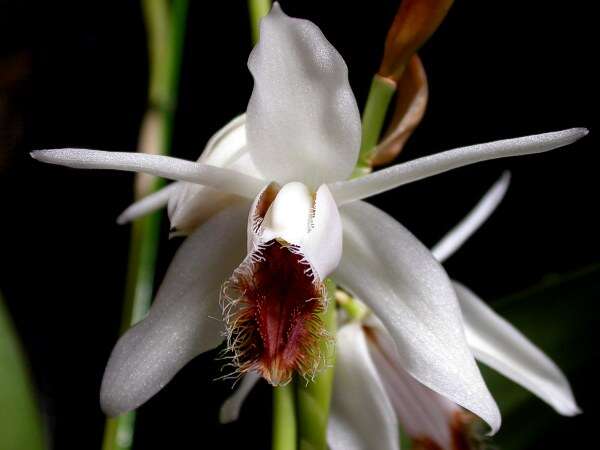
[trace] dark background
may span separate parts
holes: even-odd
[[[17,146],[0,154],[0,196],[3,211],[0,223],[0,285],[25,345],[55,449],[100,448],[103,420],[97,397],[104,366],[117,337],[127,257],[129,228],[115,225],[116,216],[132,200],[131,174],[72,170],[35,163],[26,153],[32,149],[75,146],[111,150],[134,150],[148,86],[145,33],[138,1],[103,1],[0,1],[0,58],[22,57],[22,71],[10,95],[10,125],[1,124],[3,139],[16,138]],[[507,198],[487,225],[446,265],[448,272],[490,301],[533,285],[551,274],[561,274],[599,262],[598,159],[592,109],[597,103],[593,62],[597,55],[594,16],[584,0],[565,2],[484,2],[472,0],[455,3],[442,27],[420,52],[430,81],[430,101],[425,119],[400,158],[409,159],[463,145],[578,126],[591,127],[591,135],[571,147],[542,155],[487,162],[406,186],[370,200],[396,217],[430,246],[471,208],[504,169],[512,170],[513,180]],[[174,155],[194,160],[211,134],[245,108],[252,84],[245,62],[251,47],[246,2],[191,2],[179,108],[176,119]],[[193,360],[166,388],[139,410],[136,449],[171,448],[267,448],[270,430],[270,397],[266,386],[254,391],[237,424],[224,427],[217,425],[217,409],[229,391],[226,384],[212,380],[218,372],[210,354]],[[344,57],[350,69],[350,80],[361,108],[381,55],[383,41],[399,1],[331,2],[284,0],[281,5],[288,14],[313,20]],[[596,431],[598,392],[591,366],[572,376],[575,393],[585,413],[574,419],[561,419],[535,448],[586,448]],[[180,240],[166,241],[166,227],[157,275],[159,281]]]

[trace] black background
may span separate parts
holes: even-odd
[[[26,153],[32,149],[75,146],[111,150],[134,150],[147,90],[145,36],[140,7],[137,1],[0,1],[0,56],[26,50],[32,57],[31,73],[23,81],[24,136],[15,150],[3,157],[0,190],[3,211],[0,222],[0,284],[29,355],[42,406],[56,449],[100,447],[103,421],[97,397],[103,369],[117,336],[127,257],[129,229],[115,225],[115,217],[132,199],[132,175],[122,173],[77,171],[35,163]],[[425,119],[400,158],[409,159],[458,146],[578,126],[591,127],[591,135],[573,146],[547,154],[484,163],[406,186],[372,199],[430,245],[463,216],[505,168],[512,170],[513,180],[507,197],[493,217],[446,266],[450,274],[468,285],[485,298],[493,300],[535,284],[549,274],[564,273],[599,261],[598,156],[592,111],[597,102],[593,61],[597,55],[594,17],[586,2],[458,1],[439,30],[420,52],[430,82],[430,101]],[[246,2],[191,2],[173,154],[194,160],[211,134],[245,108],[252,84],[245,62],[251,47]],[[141,408],[135,448],[267,448],[270,429],[270,394],[265,386],[253,391],[238,424],[222,427],[217,424],[218,406],[229,391],[225,383],[213,381],[217,365],[205,354],[188,365],[163,391]],[[289,0],[280,2],[288,14],[313,20],[344,57],[349,67],[351,84],[361,107],[381,56],[382,44],[398,1],[330,2]],[[563,420],[535,448],[586,448],[596,429],[598,392],[592,371],[574,376],[574,389],[585,415]],[[166,226],[158,270],[159,281],[180,240],[166,241]]]

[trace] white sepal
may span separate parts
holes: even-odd
[[[256,384],[261,379],[260,375],[255,372],[250,372],[244,375],[240,384],[232,395],[225,400],[220,409],[219,418],[220,423],[225,424],[236,421],[239,417],[240,411],[247,397]]]
[[[153,175],[173,180],[189,182],[211,187],[220,191],[238,195],[247,198],[253,198],[264,187],[264,181],[252,176],[243,174],[237,171],[162,155],[154,155],[138,153],[104,151],[75,148],[63,148],[61,149],[38,150],[31,152],[31,156],[37,160],[48,163],[83,169],[105,169],[147,173]]]
[[[504,197],[508,188],[510,181],[510,172],[504,172],[500,178],[485,194],[471,211],[430,250],[437,260],[442,263],[456,252],[485,222],[496,209]]]
[[[494,433],[499,428],[501,420],[499,411],[483,380],[465,338],[461,313],[453,287],[443,268],[414,236],[394,219],[378,209],[363,202],[356,202],[340,208],[344,229],[344,256],[333,278],[367,304],[381,320],[393,338],[404,369],[426,386],[476,414],[488,423]]]
[[[254,78],[254,86],[247,110],[247,125],[248,143],[252,158],[263,175],[282,184],[299,180],[314,190],[323,183],[346,179],[350,176],[357,160],[361,136],[360,115],[348,80],[346,64],[334,47],[330,44],[316,25],[309,21],[289,17],[282,12],[278,4],[274,4],[270,13],[261,20],[260,39],[250,56],[248,66]]]
[[[585,136],[589,131],[584,128],[573,128],[566,130],[474,145],[446,151],[396,165],[390,167],[365,176],[347,181],[340,181],[329,185],[334,196],[339,205],[366,198],[392,189],[402,185],[416,181],[464,166],[483,161],[500,158],[546,152],[572,143]]]
[[[219,296],[221,284],[239,263],[245,252],[243,235],[248,206],[229,207],[204,224],[182,243],[169,268],[147,317],[134,326],[120,338],[111,355],[106,368],[101,389],[101,402],[103,410],[110,415],[116,415],[137,408],[160,390],[190,360],[199,354],[215,347],[223,340],[223,324],[220,320]]]
[[[467,340],[477,359],[524,387],[546,402],[562,415],[571,416],[581,412],[574,398],[569,382],[558,366],[546,355],[509,322],[497,314],[469,289],[455,281],[454,286],[464,318]]]

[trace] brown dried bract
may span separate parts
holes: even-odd
[[[378,74],[381,76],[398,82],[411,57],[435,31],[444,19],[453,1],[449,0],[403,0],[400,6],[388,33],[386,40],[383,59]]]
[[[372,158],[372,165],[377,166],[387,164],[393,161],[402,150],[405,144],[424,116],[428,100],[428,85],[425,71],[419,57],[415,54],[411,59],[407,69],[403,74],[397,86],[396,103],[395,108],[391,122],[382,140],[374,150]]]

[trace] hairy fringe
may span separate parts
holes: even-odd
[[[257,371],[272,384],[284,385],[291,381],[293,372],[275,367],[274,374],[284,370],[282,380],[274,380],[270,377],[272,370],[264,367],[258,353],[256,339],[260,337],[261,330],[255,320],[257,309],[260,313],[261,304],[250,304],[246,297],[247,289],[257,288],[254,279],[255,266],[265,261],[264,250],[271,245],[279,245],[291,253],[300,257],[298,262],[306,267],[303,272],[310,280],[313,286],[319,293],[318,297],[306,298],[305,303],[315,302],[316,306],[305,323],[306,337],[300,340],[299,348],[294,357],[293,367],[308,382],[313,381],[319,372],[333,365],[330,357],[335,338],[327,332],[319,315],[327,309],[327,294],[325,285],[321,282],[311,265],[297,246],[277,241],[271,241],[255,247],[223,285],[221,290],[220,301],[225,327],[224,337],[226,342],[226,348],[220,352],[218,359],[226,362],[222,370],[230,370],[218,379],[238,380],[242,375],[251,371]],[[252,226],[260,227],[261,217],[256,217]],[[298,310],[292,314],[301,314]],[[241,286],[247,287],[240,291]]]

